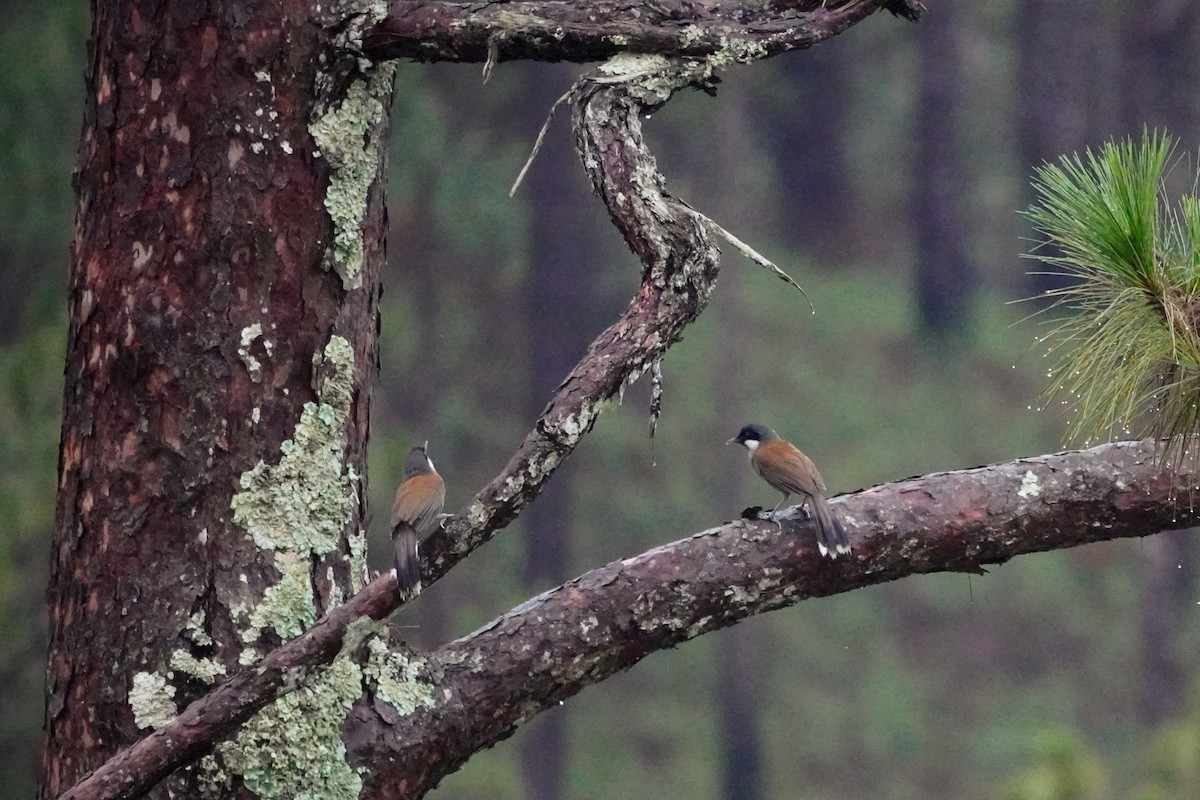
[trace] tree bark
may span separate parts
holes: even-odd
[[[214,680],[292,637],[361,585],[364,451],[374,357],[383,207],[379,182],[391,69],[367,71],[338,58],[326,20],[310,6],[224,2],[207,11],[191,4],[119,0],[94,3],[89,84],[76,182],[79,200],[70,279],[70,311],[58,502],[50,598],[51,631],[46,737],[40,795],[53,798],[210,687]],[[192,769],[159,788],[160,795],[197,796],[206,779]],[[246,754],[233,745],[213,760],[213,769]],[[240,795],[241,778],[226,789]]]
[[[854,546],[854,556],[833,561],[817,555],[811,522],[787,517],[781,531],[771,522],[738,520],[591,571],[530,600],[465,637],[427,653],[398,652],[388,657],[407,680],[390,682],[377,670],[375,687],[356,702],[343,730],[350,762],[366,770],[363,797],[419,797],[478,750],[497,743],[530,717],[656,652],[759,613],[916,574],[952,571],[975,572],[1023,554],[1189,527],[1200,521],[1200,508],[1182,501],[1200,478],[1196,465],[1173,472],[1162,467],[1161,452],[1152,443],[1127,442],[881,485],[831,501]],[[283,686],[345,652],[359,650],[371,630],[354,622],[364,616],[379,620],[398,604],[392,576],[385,574],[299,637],[281,646],[260,663],[238,672],[168,725],[120,755],[66,797],[77,798],[136,798],[150,781],[141,765],[153,764],[158,777],[180,766],[259,707],[293,686]]]
[[[484,3],[392,0],[388,17],[370,31],[364,43],[371,58],[410,58],[423,61],[465,61],[494,63],[514,59],[585,61],[604,60],[620,53],[659,53],[691,57],[719,57],[727,63],[751,61],[816,44],[851,27],[882,8],[913,21],[918,19],[924,7],[919,0],[846,0],[839,2],[776,0],[766,2],[700,3],[689,0],[658,0],[650,5],[636,0],[591,0],[584,2],[541,0]]]
[[[67,797],[133,797],[171,774],[156,795],[420,797],[477,751],[506,737],[530,717],[656,651],[773,608],[922,572],[977,569],[1018,554],[1191,525],[1200,513],[1180,502],[1198,475],[1164,472],[1151,445],[1129,443],[878,487],[835,502],[857,551],[835,562],[815,556],[808,522],[736,522],[602,567],[530,600],[467,637],[426,653],[387,645],[374,624],[398,605],[390,575],[362,589],[363,459],[375,349],[383,218],[379,180],[392,72],[359,56],[471,59],[586,58],[649,45],[688,59],[642,54],[616,57],[578,82],[570,100],[578,144],[594,187],[644,269],[638,293],[567,377],[506,469],[424,550],[425,577],[435,580],[520,512],[590,429],[602,407],[660,359],[712,296],[718,266],[713,223],[668,192],[641,138],[640,118],[685,85],[712,91],[715,68],[818,42],[882,7],[915,13],[915,2],[729,4],[596,2],[588,29],[574,3],[400,3],[382,23],[338,5],[333,11],[227,2],[215,11],[117,0],[96,6],[89,96],[81,153],[52,605],[53,636],[42,796],[51,798],[134,741]],[[643,7],[665,17],[636,18]]]

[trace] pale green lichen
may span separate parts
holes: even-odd
[[[252,381],[260,382],[262,374],[262,366],[258,359],[250,353],[250,347],[254,340],[262,335],[262,327],[260,323],[255,323],[243,329],[241,333],[240,344],[237,351],[239,357],[245,365]]]
[[[367,679],[374,683],[376,697],[392,706],[401,714],[408,715],[423,707],[433,707],[435,703],[434,694],[434,685],[421,679],[424,663],[401,652],[390,650],[382,638],[374,637],[367,643],[368,659],[364,669]]]
[[[171,667],[177,671],[196,678],[209,685],[213,684],[218,677],[226,674],[226,669],[224,665],[210,658],[197,658],[189,652],[180,649],[172,652],[170,662]]]
[[[1041,491],[1037,475],[1032,470],[1027,470],[1022,479],[1021,486],[1017,493],[1019,497],[1026,499],[1040,495]]]
[[[265,590],[262,601],[252,608],[249,615],[249,630],[256,632],[251,641],[258,639],[257,631],[272,627],[282,639],[289,639],[299,635],[316,621],[316,611],[313,599],[312,582],[307,562],[297,557],[295,553],[278,550],[275,555],[275,564],[282,574],[279,581]]]
[[[260,548],[273,551],[273,563],[281,575],[257,603],[238,602],[231,605],[231,614],[244,625],[238,634],[247,645],[238,663],[252,663],[259,653],[258,638],[267,629],[286,639],[298,635],[317,619],[311,570],[314,558],[335,552],[356,503],[359,476],[344,462],[346,431],[353,395],[354,365],[353,348],[345,338],[333,335],[319,357],[314,359],[316,401],[305,404],[291,439],[280,445],[281,458],[274,466],[261,461],[241,477],[241,491],[232,499],[233,519]],[[361,670],[345,655],[328,667],[307,676],[297,676],[300,686],[261,712],[220,750],[226,766],[241,776],[246,786],[264,798],[353,798],[361,788],[360,776],[346,764],[340,728],[352,702],[362,694]],[[348,532],[351,553],[365,550],[363,531]]]
[[[176,692],[175,687],[169,685],[166,678],[158,673],[138,672],[133,675],[128,701],[134,716],[135,723],[139,729],[160,728],[170,723],[176,718],[178,711],[173,699]]]
[[[341,738],[342,724],[354,701],[361,695],[362,671],[349,657],[341,656],[327,667],[308,676],[299,687],[260,712],[241,728],[235,738],[217,747],[227,766],[241,776],[247,788],[263,798],[295,798],[299,800],[332,800],[357,798],[362,788],[361,775],[346,763],[345,748]]]
[[[749,64],[767,57],[768,51],[762,43],[752,40],[723,38],[719,49],[709,58],[709,62],[713,67],[720,68],[734,63]]]
[[[202,646],[209,646],[213,644],[212,638],[205,630],[206,615],[203,609],[197,611],[189,617],[185,625],[185,633],[196,644]]]
[[[242,527],[260,548],[304,554],[324,555],[334,550],[349,518],[355,498],[356,476],[342,463],[346,437],[345,424],[350,412],[354,365],[352,347],[344,337],[332,336],[317,369],[324,379],[318,390],[318,402],[305,404],[292,438],[280,444],[282,457],[275,466],[262,461],[241,476],[241,490],[231,501],[234,523]]]
[[[339,104],[311,122],[309,129],[321,153],[331,165],[331,176],[324,203],[334,225],[333,264],[347,290],[360,288],[362,284],[363,234],[369,189],[378,176],[386,139],[379,132],[391,98],[395,69],[392,62],[371,67],[369,80],[354,81]]]
[[[346,558],[349,565],[349,570],[352,592],[359,592],[368,581],[369,576],[367,561],[367,539],[365,531],[360,531],[356,534],[349,537],[349,550]]]

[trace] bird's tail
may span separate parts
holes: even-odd
[[[393,532],[395,551],[395,563],[398,591],[401,597],[407,601],[419,595],[421,588],[421,577],[418,550],[418,537],[412,527],[406,524],[399,524]]]
[[[834,559],[840,554],[852,552],[844,528],[822,495],[817,494],[812,497],[812,502],[817,531],[817,540],[820,553]]]

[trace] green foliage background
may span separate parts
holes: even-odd
[[[570,547],[573,574],[721,522],[775,495],[749,478],[743,454],[721,444],[745,420],[769,423],[813,455],[835,493],[936,470],[966,467],[1056,449],[1063,420],[1037,409],[1049,364],[1009,300],[1031,293],[1018,258],[1031,167],[1017,156],[1013,120],[1022,98],[1015,67],[1016,33],[996,30],[1015,21],[1021,4],[999,3],[966,11],[965,105],[953,138],[963,150],[967,248],[981,278],[967,328],[935,341],[918,332],[911,270],[917,254],[906,204],[920,178],[909,171],[917,28],[878,18],[829,44],[848,55],[844,141],[855,202],[837,257],[808,250],[790,237],[789,221],[806,209],[788,206],[767,132],[774,114],[804,106],[809,89],[781,60],[729,73],[718,98],[681,95],[645,125],[672,190],[778,261],[805,286],[818,312],[772,277],[730,253],[712,306],[665,362],[666,406],[654,443],[647,440],[647,389],[638,386],[604,416],[564,470],[571,487]],[[1142,667],[1142,542],[1128,541],[1021,559],[984,577],[931,576],[802,604],[694,642],[648,660],[549,713],[566,715],[571,747],[567,786],[570,797],[717,798],[720,739],[715,699],[724,688],[714,664],[722,647],[751,645],[761,708],[768,798],[1010,798],[1016,800],[1192,797],[1200,767],[1200,711],[1184,697],[1173,720],[1153,728],[1141,723],[1136,702]],[[397,98],[389,205],[392,224],[370,470],[372,507],[385,508],[408,445],[426,439],[449,484],[448,508],[457,509],[503,465],[549,388],[530,386],[531,326],[524,313],[535,212],[526,186],[513,201],[505,196],[549,107],[578,68],[503,64],[483,86],[476,67],[401,66]],[[53,513],[67,257],[72,208],[69,175],[79,124],[87,20],[77,3],[21,1],[0,8],[0,284],[13,293],[0,310],[0,504],[0,775],[0,799],[30,796],[35,771],[42,704],[44,590]],[[464,634],[544,587],[523,582],[520,522],[430,590],[396,621],[415,643],[430,645]],[[623,307],[639,273],[573,164],[542,159],[533,170],[574,170],[580,227],[556,235],[589,237],[599,268],[567,264],[605,319]],[[446,780],[433,797],[502,800],[524,796],[518,753],[525,729]],[[1193,612],[1174,630],[1175,657],[1191,675],[1200,628]],[[721,162],[737,113],[750,114],[740,149]],[[375,513],[374,566],[386,567],[385,513]],[[533,80],[541,69],[562,79],[552,92]],[[1109,131],[1097,129],[1072,147],[1096,145]],[[732,401],[746,418],[724,418]],[[802,140],[795,152],[827,143]],[[569,135],[559,119],[550,136]]]

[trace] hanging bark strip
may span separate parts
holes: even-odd
[[[270,424],[269,453],[296,434],[289,424],[303,408],[325,409],[322,393],[324,367],[309,372],[308,360],[277,349],[296,342],[306,353],[316,351],[332,329],[341,332],[339,354],[353,353],[354,383],[359,385],[374,363],[373,321],[377,297],[376,268],[381,256],[381,206],[376,188],[379,163],[372,162],[365,215],[351,209],[322,207],[319,198],[329,176],[321,159],[327,159],[335,182],[341,173],[356,173],[358,152],[340,149],[335,142],[378,142],[387,119],[363,114],[365,106],[381,106],[391,79],[384,72],[377,79],[355,73],[361,64],[353,58],[339,60],[329,74],[316,70],[326,43],[317,28],[295,19],[253,30],[253,64],[264,66],[250,78],[235,68],[231,73],[222,59],[246,60],[246,52],[218,48],[228,37],[223,28],[179,25],[171,30],[195,30],[194,58],[154,61],[166,53],[153,28],[133,23],[155,17],[156,11],[131,0],[110,13],[97,13],[97,59],[92,71],[102,76],[89,119],[103,138],[122,127],[118,142],[141,143],[146,132],[136,127],[151,118],[138,116],[150,108],[162,133],[176,158],[155,162],[166,169],[143,182],[140,162],[128,157],[118,166],[139,176],[102,184],[92,178],[104,174],[98,161],[107,154],[123,158],[128,154],[86,144],[80,182],[89,189],[100,185],[97,196],[126,193],[105,204],[86,194],[81,199],[79,247],[73,285],[72,375],[75,383],[69,385],[63,455],[65,488],[60,496],[69,506],[60,506],[60,574],[58,623],[89,636],[93,629],[72,616],[68,606],[79,605],[73,591],[83,591],[86,581],[72,577],[71,564],[82,560],[75,551],[91,530],[76,529],[76,516],[122,521],[122,531],[170,532],[177,549],[163,539],[163,557],[153,570],[135,568],[126,585],[140,590],[148,575],[166,581],[217,555],[227,559],[234,548],[217,545],[219,527],[177,505],[179,486],[154,478],[166,468],[178,476],[176,452],[184,439],[198,448],[194,457],[177,452],[198,473],[184,476],[183,494],[196,497],[214,521],[227,520],[228,494],[208,491],[210,486],[228,486],[239,475],[248,475],[260,452],[231,451],[225,428],[208,424],[215,420],[246,417],[256,425],[261,417]],[[645,56],[627,57],[607,64],[579,83],[574,101],[579,137],[585,143],[584,164],[631,248],[643,258],[643,286],[622,318],[595,341],[588,353],[555,394],[539,422],[505,470],[476,499],[466,515],[427,546],[426,574],[434,579],[516,515],[592,426],[602,403],[615,397],[662,355],[703,308],[711,294],[717,270],[717,249],[708,238],[703,218],[665,192],[662,179],[641,139],[639,113],[663,104],[676,89],[689,85],[709,86],[712,68],[739,61],[752,61],[783,50],[807,46],[835,34],[886,5],[868,0],[852,0],[844,4],[833,3],[799,22],[793,10],[786,30],[761,31],[711,28],[703,35],[723,43],[708,61],[677,61]],[[212,746],[213,740],[237,728],[261,708],[296,688],[298,678],[342,652],[350,622],[361,613],[376,619],[395,607],[394,601],[386,598],[390,577],[377,581],[301,635],[249,668],[237,670],[231,655],[221,666],[236,674],[187,707],[175,721],[139,720],[136,727],[154,726],[157,732],[108,762],[68,795],[74,797],[133,797]],[[208,273],[187,261],[166,263],[155,245],[162,239],[163,227],[174,228],[178,217],[183,235],[175,238],[189,245],[197,229],[203,237],[221,233],[232,249],[211,254],[203,246],[179,253],[222,270],[232,265],[234,300],[219,290],[231,281],[218,279],[210,303],[194,302],[195,293],[168,291],[154,308],[127,308],[110,319],[106,315],[122,304],[99,293],[126,289],[141,274],[171,280],[150,289],[174,288],[174,272],[207,279]],[[138,489],[114,510],[93,508],[90,495],[79,496],[72,481],[96,480],[94,452],[117,460],[108,465],[122,480],[129,464],[142,463],[155,474],[149,479],[121,482],[114,497],[121,499],[120,491]],[[51,726],[64,707],[95,710],[77,690],[104,686],[101,667],[85,672],[84,664],[52,659]],[[276,154],[257,141],[244,145],[228,131],[242,132],[243,122],[283,99],[290,101],[279,125],[291,126],[277,139],[282,153],[291,157],[304,142],[303,159],[279,160],[298,170],[286,176],[274,171]],[[342,390],[347,371],[339,366],[338,393],[351,416],[346,448],[348,464],[359,465],[367,407],[365,392]],[[56,793],[86,765],[97,763],[102,753],[72,749],[64,732],[62,752],[54,755],[55,770],[47,769],[43,791]],[[128,416],[100,424],[91,413],[104,389],[127,388],[120,381],[129,382],[138,393]],[[95,718],[116,720],[121,729],[102,736],[75,735],[76,740],[98,742],[108,749],[137,737],[124,698],[116,697],[118,714],[100,712]],[[155,371],[158,360],[188,355],[180,364],[215,358],[213,340],[226,344],[220,353],[228,364],[217,364],[214,373],[194,369],[184,373]],[[433,5],[469,18],[482,11],[524,9],[536,4],[490,3],[484,5],[396,3],[398,10],[416,10]],[[674,38],[693,36],[685,9],[708,11],[708,7],[692,3],[654,3],[655,8],[676,9],[659,23],[675,30]],[[423,778],[400,778],[406,793],[420,793],[442,778],[435,764],[425,764]],[[498,29],[480,56],[491,61],[510,57],[505,42],[521,40]],[[176,606],[182,613],[207,609],[222,596],[202,589]],[[258,235],[258,217],[246,222],[234,212],[257,209],[272,218],[262,224],[269,231],[289,233],[285,240]],[[234,624],[223,617],[213,625],[213,638],[222,643],[238,641]],[[126,50],[152,60],[144,70],[133,71],[117,69]],[[218,389],[231,379],[237,391],[231,396],[234,409],[203,406],[210,399],[223,400]],[[157,667],[169,663],[166,652],[175,644],[170,636],[150,637],[165,651],[142,660]],[[210,213],[201,203],[212,197],[212,225],[195,226],[196,215],[179,211],[184,206]],[[314,86],[336,94],[349,86],[354,92],[341,102],[327,103],[312,95]],[[598,29],[594,34],[605,48],[627,49],[629,44]],[[280,31],[305,30],[304,48],[281,46],[287,39]],[[337,131],[364,119],[370,121],[370,137]],[[348,721],[344,736],[348,746],[361,747],[360,728]],[[340,550],[327,558],[343,583],[347,581]],[[321,607],[340,592],[340,586],[319,585]],[[467,755],[469,742],[460,741],[453,757],[444,762],[448,769]],[[101,274],[112,265],[133,270],[128,278]],[[263,263],[273,264],[278,257],[274,283],[264,280]],[[224,579],[235,575],[222,561],[210,571]],[[136,435],[121,436],[125,430],[150,431],[152,441],[140,442]],[[258,203],[239,200],[249,185],[257,188]],[[282,199],[278,204],[261,202],[264,186],[272,197],[277,188]],[[192,192],[197,186],[215,186],[231,195],[230,202],[219,192]],[[288,315],[281,325],[274,317],[256,325],[255,314]],[[539,44],[534,56],[558,60],[571,54],[555,56]],[[264,561],[260,571],[269,581],[278,567]],[[199,695],[207,687],[196,683],[180,701]],[[182,567],[163,567],[171,554],[183,558]],[[113,356],[128,369],[112,371],[106,360]],[[303,183],[302,206],[294,208],[298,181]],[[194,777],[182,774],[171,779],[189,787]],[[110,79],[124,88],[118,96],[103,82]],[[169,111],[172,103],[192,116],[185,119]],[[235,99],[208,90],[215,85],[229,90]],[[176,81],[181,71],[200,76],[196,80]],[[185,632],[195,614],[177,619]],[[571,3],[545,3],[551,9],[571,8]],[[215,308],[221,312],[216,319],[199,319]],[[339,479],[361,473],[354,467],[338,475]],[[310,110],[320,107],[322,120],[314,122]],[[145,445],[149,456],[127,452]],[[234,247],[245,227],[245,247]],[[755,36],[769,42],[769,46],[755,47]],[[262,333],[268,328],[279,335],[267,340]],[[121,231],[109,227],[113,219],[122,222]],[[124,102],[144,95],[149,103]],[[302,337],[287,333],[293,327],[302,328]],[[357,504],[350,516],[357,519],[363,511]],[[239,438],[236,444],[258,441],[249,436]],[[125,225],[122,215],[133,215],[133,225]],[[626,13],[645,4],[624,4]],[[175,97],[195,93],[186,104]],[[216,452],[216,467],[204,458]],[[87,248],[113,251],[91,255]],[[295,98],[285,92],[302,86]],[[114,98],[119,96],[123,104],[114,110]],[[121,16],[129,9],[133,24]],[[208,637],[207,629],[190,635]],[[316,178],[306,171],[316,164]],[[128,266],[120,254],[131,253]],[[165,201],[164,211],[150,212]],[[383,780],[394,787],[395,775]],[[306,239],[314,229],[323,235]],[[331,23],[321,30],[342,29]],[[290,373],[294,361],[303,368]],[[113,666],[105,657],[97,665]],[[115,407],[111,404],[100,409],[103,414]],[[204,551],[195,557],[188,548]],[[138,423],[149,413],[149,424]],[[211,573],[204,567],[197,578]],[[231,225],[239,236],[229,237]],[[158,144],[150,135],[147,146]],[[230,102],[227,110],[217,100]],[[158,313],[163,306],[173,314]]]

